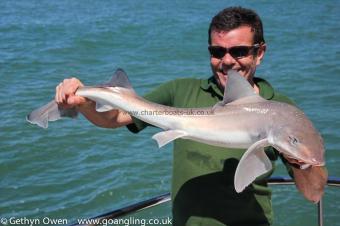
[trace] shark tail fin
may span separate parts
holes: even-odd
[[[31,123],[39,126],[43,128],[48,128],[48,121],[55,121],[65,117],[75,118],[78,114],[76,108],[63,109],[58,107],[57,103],[53,100],[47,104],[33,111],[26,116],[26,120]],[[110,81],[96,86],[94,87],[123,87],[130,90],[134,92],[130,82],[124,70],[119,68],[115,72]],[[96,106],[97,111],[103,112],[104,111],[108,111],[112,109],[112,107],[101,103],[97,103]]]
[[[53,100],[47,104],[33,111],[26,116],[26,120],[32,124],[35,124],[43,128],[48,128],[48,122],[51,121],[55,121],[60,119],[64,117],[68,117],[73,118],[77,117],[78,113],[76,109],[75,108],[63,109],[59,108],[56,102]]]

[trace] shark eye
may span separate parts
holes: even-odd
[[[290,136],[289,135],[289,140],[291,144],[295,146],[296,145],[300,142],[299,141],[296,137]]]

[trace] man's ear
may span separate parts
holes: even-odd
[[[256,61],[256,65],[259,65],[262,61],[264,57],[266,49],[266,44],[264,43],[262,44],[260,44],[260,46],[258,50],[257,51]]]

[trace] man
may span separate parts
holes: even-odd
[[[233,181],[236,167],[238,162],[245,150],[227,149],[208,145],[189,140],[177,139],[174,144],[173,179],[172,184],[173,224],[178,226],[189,225],[268,225],[272,224],[271,191],[267,186],[266,180],[272,172],[262,176],[240,193],[235,193]],[[162,104],[178,107],[205,107],[212,106],[222,99],[224,88],[227,82],[226,76],[229,69],[234,69],[247,79],[257,93],[267,99],[292,103],[288,98],[274,91],[272,87],[265,80],[254,77],[257,65],[260,65],[265,53],[266,49],[261,20],[254,11],[239,7],[225,8],[212,19],[209,30],[209,49],[211,56],[210,61],[213,77],[206,79],[182,79],[171,81],[157,88],[144,97],[148,100]],[[56,102],[63,107],[77,106],[78,110],[90,121],[97,126],[111,128],[126,126],[133,132],[137,132],[145,128],[147,124],[119,110],[101,113],[95,112],[95,103],[82,97],[73,95],[77,89],[83,85],[77,78],[65,79],[56,89]],[[292,159],[282,158],[287,167],[295,179],[297,187],[309,201],[317,202],[321,198],[327,176],[324,167],[313,167],[303,170],[289,166],[303,164]],[[280,156],[273,148],[268,148],[266,153],[273,162]]]

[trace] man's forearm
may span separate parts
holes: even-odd
[[[113,110],[105,112],[97,112],[95,109],[96,103],[92,101],[87,101],[87,102],[77,107],[78,111],[84,115],[87,120],[88,120],[95,125],[100,127],[107,128],[115,128],[127,125],[133,122],[131,116],[124,112],[119,110]]]
[[[310,201],[317,203],[321,198],[324,192],[324,189],[327,182],[328,172],[327,174],[327,169],[323,166],[313,166],[306,169],[301,169],[293,168],[294,178],[296,186],[300,192],[304,195],[304,197]]]

